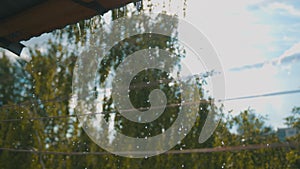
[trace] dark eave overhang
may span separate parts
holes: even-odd
[[[56,29],[65,27],[67,25],[75,23],[82,20],[90,18],[96,15],[101,15],[110,10],[124,6],[131,2],[138,1],[140,0],[0,0],[0,47],[6,48],[19,56],[24,46],[19,41],[26,40],[31,38]]]

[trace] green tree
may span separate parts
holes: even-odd
[[[31,49],[31,61],[27,63],[21,60],[11,61],[4,53],[0,60],[0,108],[1,112],[0,121],[0,147],[38,151],[73,152],[106,152],[93,142],[82,128],[70,103],[72,92],[72,80],[75,63],[83,47],[92,46],[90,39],[91,35],[101,28],[104,23],[100,16],[68,26],[64,29],[55,31],[46,46],[46,52],[42,52],[37,49]],[[234,151],[208,153],[172,154],[162,154],[157,156],[140,159],[131,159],[110,154],[104,155],[82,155],[10,152],[11,151],[0,150],[0,168],[106,168],[114,169],[121,168],[135,169],[142,168],[189,168],[193,169],[206,168],[297,168],[299,164],[299,149],[290,149],[272,148],[249,151]],[[211,99],[200,103],[195,124],[185,138],[175,146],[173,150],[208,148],[257,144],[269,144],[279,142],[273,129],[265,125],[265,118],[255,114],[253,110],[246,110],[234,117],[228,116],[222,120],[214,134],[203,144],[198,143],[199,135],[210,110],[214,108],[221,112],[224,108],[218,108],[211,104]],[[174,69],[178,66],[181,59],[185,57],[185,52],[178,43],[177,39],[155,34],[142,34],[125,39],[117,44],[110,50],[110,54],[102,59],[97,72],[98,79],[96,87],[107,88],[106,83],[110,81],[109,75],[114,73],[119,64],[129,55],[142,49],[155,48],[167,50],[176,56],[170,63]],[[150,107],[149,98],[150,92],[155,89],[161,89],[167,96],[169,105],[181,103],[181,97],[179,85],[168,73],[155,69],[147,69],[137,74],[131,82],[129,94],[132,104],[137,108]],[[150,137],[158,134],[170,127],[176,118],[180,107],[168,107],[160,118],[150,123],[140,124],[131,122],[117,113],[113,115],[108,113],[104,115],[106,121],[114,122],[116,130],[132,137]],[[102,108],[104,112],[116,112],[114,101],[109,93],[103,93]],[[299,128],[299,108],[294,108],[291,116],[286,118],[287,125]],[[125,8],[112,10],[111,17],[112,21],[122,16],[130,15],[135,12]],[[203,99],[205,78],[198,78],[196,90]],[[156,24],[163,29],[172,27],[175,32],[177,26],[165,21],[159,21],[159,17]],[[148,26],[146,22],[135,23],[142,28]],[[112,36],[109,31],[100,36],[107,38]],[[290,139],[299,143],[299,137]],[[11,121],[4,121],[8,119],[16,119]],[[232,126],[238,128],[233,131]],[[160,62],[165,63],[161,58]],[[159,142],[156,146],[160,146]]]

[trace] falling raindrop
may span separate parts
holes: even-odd
[[[79,37],[81,37],[81,30],[80,25],[81,24],[77,23],[78,33],[79,33]]]
[[[137,11],[141,11],[142,6],[142,2],[141,1],[137,1],[139,2],[136,2],[136,7]]]

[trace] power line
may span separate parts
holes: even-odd
[[[52,99],[39,100],[25,101],[21,103],[6,105],[1,106],[0,109],[7,109],[11,108],[20,107],[36,104],[43,103],[43,104],[50,103],[60,102],[65,101],[67,101],[71,98],[68,96],[58,96],[60,97],[56,97]]]
[[[41,120],[54,119],[67,118],[76,117],[87,116],[103,114],[110,114],[117,113],[117,111],[101,111],[103,112],[93,113],[87,113],[74,115],[56,116],[51,116],[37,117],[25,118],[19,119],[21,118],[12,119],[0,120],[0,124],[2,122],[14,122],[26,120]],[[153,107],[153,109],[166,108],[179,107],[184,105],[188,105],[204,103],[211,104],[211,101],[207,100],[199,100],[201,101],[189,102],[174,104],[170,104],[163,106],[159,106]],[[145,111],[149,109],[148,107],[140,107],[142,108],[134,109],[125,109],[121,111],[135,111],[133,110]]]
[[[182,154],[199,153],[204,153],[223,152],[237,152],[247,150],[253,150],[264,149],[273,148],[271,149],[278,148],[298,148],[296,147],[300,144],[298,143],[273,143],[271,144],[258,144],[246,145],[234,146],[226,147],[208,148],[196,149],[178,150],[173,150],[169,152],[166,152],[166,154]]]
[[[235,152],[255,150],[264,149],[285,148],[297,148],[299,145],[299,143],[291,142],[293,143],[289,143],[285,142],[287,143],[282,143],[260,144],[255,144],[245,145],[233,146],[223,147],[207,148],[193,149],[171,150],[164,153],[162,153],[166,155],[183,154],[204,153],[225,152]],[[2,147],[0,150],[4,151],[13,152],[26,153],[41,154],[62,155],[76,156],[91,155],[113,155],[110,153],[105,151],[101,152],[68,152],[46,151],[41,151],[34,149],[22,149],[8,148]],[[158,152],[156,151],[130,151],[128,152],[116,152],[119,154],[146,154],[144,153],[151,154],[155,154]]]
[[[20,118],[10,119],[0,120],[0,123],[7,122],[14,122],[26,120],[43,120],[52,119],[67,118],[85,116],[101,114],[105,114],[116,113],[116,111],[102,111],[104,112],[93,113],[79,114],[75,115],[55,116],[34,117],[28,118]],[[249,99],[265,97],[271,97],[281,95],[293,94],[300,93],[300,90],[290,90],[288,91],[284,91],[268,93],[255,95],[238,97],[232,98],[228,98],[220,100],[218,101],[221,102],[231,101],[240,100]],[[210,100],[199,100],[201,101],[191,102],[187,102],[179,104],[171,104],[164,106],[158,106],[153,108],[160,108],[164,107],[168,108],[173,107],[179,107],[185,105],[190,105],[195,104],[206,103],[210,104],[213,102]],[[146,110],[150,109],[147,107],[142,107],[137,110],[143,111]],[[136,109],[125,109],[127,110],[122,110],[125,111],[131,111]],[[62,98],[58,98],[61,102]]]
[[[265,97],[269,97],[281,95],[286,95],[291,94],[300,93],[300,88],[299,90],[295,90],[283,91],[270,93],[262,94],[247,96],[238,97],[226,99],[222,100],[225,101],[229,101],[240,100],[249,99],[256,98]]]
[[[26,101],[19,103],[15,104],[7,105],[0,106],[0,109],[11,108],[23,106],[33,105],[32,104],[41,102],[44,103],[51,103],[56,102],[67,101],[69,100],[71,96],[69,95],[62,95],[52,99],[44,100],[40,100]],[[154,87],[158,85],[170,83],[171,82],[175,80],[163,78],[155,81],[145,82],[140,82],[135,84],[131,84],[129,87],[130,90],[135,89],[142,89],[146,87]],[[185,81],[195,78],[203,78],[211,76],[215,74],[215,72],[208,72],[204,73],[196,74],[184,77],[183,79],[187,80]],[[104,92],[110,89],[103,89],[103,90],[95,92],[93,95],[102,93],[102,94],[106,93]],[[125,86],[120,86],[123,88],[125,88]]]

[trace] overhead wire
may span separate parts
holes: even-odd
[[[170,150],[162,154],[165,154],[163,155],[183,154],[204,153],[225,152],[238,152],[248,150],[246,151],[264,149],[286,148],[297,148],[299,147],[299,143],[293,142],[290,143],[286,142],[285,143],[281,143],[261,144],[239,145],[240,146],[226,146],[211,148],[206,148],[188,149],[174,150]],[[114,155],[109,152],[105,151],[91,152],[68,152],[48,151],[44,151],[33,149],[26,149],[8,148],[2,147],[0,150],[4,151],[13,152],[25,153],[40,154],[62,155],[74,156],[99,155]],[[123,152],[116,152],[114,153],[121,154],[133,155],[136,154],[154,154],[158,152],[154,151],[125,151]]]
[[[67,115],[61,116],[63,115],[55,116],[50,116],[36,117],[22,118],[18,118],[10,119],[0,120],[0,123],[7,122],[15,122],[25,120],[41,120],[52,119],[67,118],[84,116],[88,116],[100,114],[104,114],[117,113],[116,109],[115,111],[105,111],[92,113],[88,113],[76,114]],[[263,94],[254,95],[238,97],[221,99],[222,100],[218,100],[218,102],[222,102],[239,100],[250,99],[265,97],[271,97],[281,95],[293,94],[300,93],[300,90],[290,90],[288,91],[284,91],[267,93]],[[178,107],[186,105],[198,104],[203,103],[212,104],[216,101],[212,100],[199,100],[201,101],[187,102],[175,104],[171,104],[153,107],[156,108],[163,108]],[[148,108],[150,107],[142,107],[137,109],[141,111],[150,109]],[[135,109],[125,109],[121,111],[128,111],[137,110]],[[59,99],[60,101],[63,99]],[[56,99],[51,99],[54,100]]]

